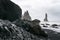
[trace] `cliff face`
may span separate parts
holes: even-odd
[[[22,11],[20,7],[11,1],[9,0],[0,0],[0,19],[12,21],[16,21],[14,20],[21,18]]]

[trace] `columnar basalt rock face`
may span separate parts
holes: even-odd
[[[0,19],[12,21],[16,21],[14,20],[21,18],[22,11],[20,7],[11,1],[9,0],[0,0]]]

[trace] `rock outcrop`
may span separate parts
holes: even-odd
[[[46,12],[44,20],[46,23],[48,20],[48,16]]]
[[[21,18],[22,11],[20,7],[11,1],[9,0],[0,0],[0,19],[12,21],[16,21],[14,20],[19,19]]]
[[[39,36],[39,37],[42,36],[42,37],[46,37],[47,39],[48,35],[42,30],[41,26],[39,24],[40,21],[39,20],[27,21],[26,20],[23,20],[20,23],[18,22],[16,23],[16,25],[22,27],[25,30],[35,35]],[[37,23],[36,23],[37,22]],[[19,23],[19,24],[18,24]]]
[[[39,40],[43,39],[44,40],[48,40],[43,37],[38,37],[38,36],[31,33],[26,30],[25,29],[27,26],[27,28],[29,27],[28,24],[25,24],[25,25],[26,27],[24,29],[24,26],[23,27],[19,27],[9,21],[8,21],[6,25],[6,20],[0,20],[0,40]],[[37,32],[36,31],[36,33],[37,33]],[[39,34],[39,36],[40,36],[40,35]]]
[[[26,20],[31,21],[31,18],[28,11],[26,11],[22,17],[23,20]]]

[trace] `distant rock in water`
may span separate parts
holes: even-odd
[[[46,12],[44,20],[46,22],[48,22],[48,16]]]
[[[22,17],[23,20],[26,20],[31,21],[31,18],[28,11],[26,11]]]
[[[12,21],[16,21],[14,20],[19,19],[21,18],[22,11],[20,7],[11,1],[9,0],[0,0],[0,19]]]

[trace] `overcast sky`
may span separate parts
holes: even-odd
[[[38,19],[42,21],[43,21],[45,14],[46,12],[48,15],[48,20],[51,21],[60,21],[60,0],[11,0],[20,6],[22,10],[23,14],[26,10],[28,10],[30,15],[32,18],[33,19]]]

